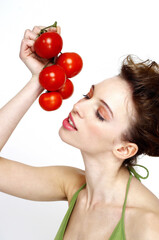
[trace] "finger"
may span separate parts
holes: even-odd
[[[41,30],[45,28],[44,26],[34,26],[32,30],[33,33],[37,35],[36,36],[40,33]],[[46,31],[50,32],[50,31],[54,32],[58,32],[56,33],[61,34],[61,30],[60,26],[56,26],[58,27],[51,27],[46,29]],[[30,32],[26,33],[29,34],[29,33]],[[32,39],[34,39],[33,36]]]
[[[28,46],[26,42],[28,39],[23,39],[21,43],[20,52],[19,51],[19,56],[22,60],[25,56],[25,54],[28,49],[30,49]],[[28,50],[30,51],[32,50]]]
[[[41,30],[45,28],[45,26],[33,26],[35,27],[31,30],[36,34],[39,34]],[[57,31],[56,27],[49,27],[51,28],[47,28],[46,31],[52,31],[56,32]]]
[[[42,26],[34,26],[32,30],[35,34],[39,34],[41,30],[42,29],[46,27]]]
[[[28,39],[35,40],[37,36],[37,34],[29,29],[27,29],[24,34],[24,39]]]
[[[22,41],[23,45],[26,45],[28,47],[32,47],[34,45],[35,41],[30,39],[23,39],[23,43]]]
[[[55,27],[51,27],[46,30],[49,31],[56,32],[57,30],[57,28]]]
[[[24,53],[29,50],[30,53],[33,52],[34,47],[33,49],[34,41],[33,40],[27,39],[23,39],[21,43],[20,52],[20,57],[22,57],[26,54]]]
[[[61,27],[59,26],[57,26],[57,33],[60,34],[61,34]]]
[[[48,29],[47,30],[47,31],[51,31],[56,32],[59,34],[61,34],[61,29],[58,25],[57,27],[52,27]]]
[[[46,29],[47,31],[51,31],[56,32],[60,34],[61,33],[61,29],[60,26],[56,26],[58,27],[51,27]],[[34,33],[39,34],[42,28],[43,30],[45,28],[45,26],[34,26],[34,28],[32,30]]]

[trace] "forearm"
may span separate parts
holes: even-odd
[[[8,102],[5,106],[0,109],[0,149],[1,151],[3,147],[18,124],[19,122],[30,107],[40,94],[43,90],[43,89],[38,82],[36,78],[38,77],[32,77],[32,78],[19,93]]]

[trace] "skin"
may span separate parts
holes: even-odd
[[[130,123],[129,117],[134,112],[130,89],[126,82],[117,76],[98,83],[95,87],[94,92],[92,90],[88,93],[89,99],[82,99],[75,104],[72,111],[72,115],[78,131],[69,131],[63,127],[60,128],[59,134],[62,140],[75,147],[80,149],[84,161],[87,186],[87,201],[86,208],[88,209],[93,208],[94,204],[98,203],[98,201],[104,201],[108,202],[114,200],[114,190],[120,186],[123,180],[122,178],[129,175],[127,169],[120,168],[124,159],[130,157],[135,154],[138,149],[136,144],[123,142],[121,140],[121,135],[128,127]],[[99,100],[100,99],[104,100],[110,107],[114,116],[112,117],[109,111]],[[102,121],[96,117],[95,112],[97,109],[105,120]],[[103,188],[108,190],[103,192]],[[89,143],[91,138],[91,144],[87,144]],[[111,187],[114,186],[114,189]]]
[[[85,167],[85,171],[86,187],[80,192],[65,234],[64,240],[73,239],[96,239],[100,236],[107,240],[111,235],[120,218],[125,195],[125,191],[129,177],[129,172],[122,164],[124,160],[136,154],[138,148],[136,144],[122,141],[121,136],[127,129],[130,125],[130,121],[135,118],[136,113],[133,103],[131,90],[127,82],[118,76],[105,80],[95,85],[94,92],[91,88],[87,95],[89,99],[84,98],[80,100],[74,105],[71,113],[78,131],[69,131],[62,126],[59,131],[59,135],[64,142],[77,148],[81,151]],[[125,226],[127,239],[155,239],[159,233],[155,229],[155,233],[149,233],[149,238],[147,231],[143,232],[143,228],[139,227],[143,225],[149,228],[150,222],[157,227],[158,217],[155,218],[152,213],[159,211],[159,202],[157,198],[141,184],[138,180],[133,177],[131,183],[128,196],[127,207],[125,217],[126,221]],[[99,99],[103,100],[110,106],[113,117],[107,107],[103,106]],[[97,118],[95,113],[98,110],[104,120],[104,122]],[[104,226],[108,220],[107,228]],[[94,229],[97,229],[94,234]]]
[[[135,117],[135,110],[131,96],[131,90],[125,81],[118,76],[116,76],[96,84],[93,93],[93,89],[87,94],[89,99],[84,98],[74,104],[71,112],[78,131],[68,131],[62,126],[59,131],[59,135],[63,141],[72,146],[78,148],[81,152],[85,167],[85,171],[76,168],[65,166],[34,167],[0,157],[0,191],[22,198],[37,201],[59,201],[64,200],[70,202],[74,193],[86,182],[86,187],[81,191],[79,195],[64,236],[64,240],[76,239],[81,240],[87,240],[102,239],[107,240],[114,229],[120,218],[125,195],[125,190],[129,177],[129,173],[127,169],[121,166],[124,160],[134,155],[138,149],[137,144],[121,141],[121,134],[129,127],[131,119]],[[34,52],[34,43],[37,35],[42,27],[35,26],[32,30],[27,29],[24,34],[20,50],[20,57],[32,74],[31,78],[24,88],[3,107],[0,110],[0,149],[1,151],[21,119],[43,90],[39,83],[39,73],[46,63],[45,60],[37,57]],[[143,184],[133,177],[131,183],[128,196],[125,217],[125,222],[126,240],[140,239],[145,240],[154,240],[158,239],[159,233],[158,229],[159,223],[159,201]],[[114,118],[105,106],[100,102],[99,98],[105,101],[110,107],[113,112]],[[105,120],[102,121],[97,118],[95,114],[97,110]],[[60,27],[49,29],[60,33]]]

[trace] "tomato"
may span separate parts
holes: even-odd
[[[43,58],[49,59],[54,57],[58,55],[58,54],[61,50],[63,45],[63,41],[61,37],[58,33],[54,32],[46,32],[42,34],[36,39],[36,40],[34,44],[34,49],[37,55]]]
[[[66,76],[69,78],[71,78],[78,74],[81,70],[83,66],[83,62],[81,56],[74,52],[65,52],[67,53],[62,53],[57,59],[56,63],[62,67],[65,71],[66,72]]]
[[[52,111],[57,109],[61,106],[62,102],[62,97],[60,93],[56,92],[47,92],[42,94],[41,94],[39,98],[39,103],[42,108],[47,111]]]
[[[61,87],[58,91],[61,95],[63,99],[67,99],[68,98],[73,94],[74,88],[73,83],[68,79],[66,79],[66,81],[64,85],[63,84],[62,89]]]
[[[39,81],[40,83],[46,90],[51,91],[57,91],[58,89],[62,87],[66,80],[66,75],[64,70],[61,66],[54,64],[56,65],[53,65],[46,67],[40,72],[39,77]]]

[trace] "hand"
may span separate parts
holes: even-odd
[[[35,26],[32,31],[28,29],[25,31],[24,36],[21,43],[20,51],[19,55],[21,59],[25,64],[31,72],[33,76],[34,75],[37,76],[43,68],[48,61],[47,59],[43,59],[37,56],[34,49],[34,43],[36,39],[37,35],[43,27],[39,26]],[[56,32],[60,34],[61,33],[61,29],[58,25],[57,28],[53,27],[48,29],[48,31],[52,31]]]

